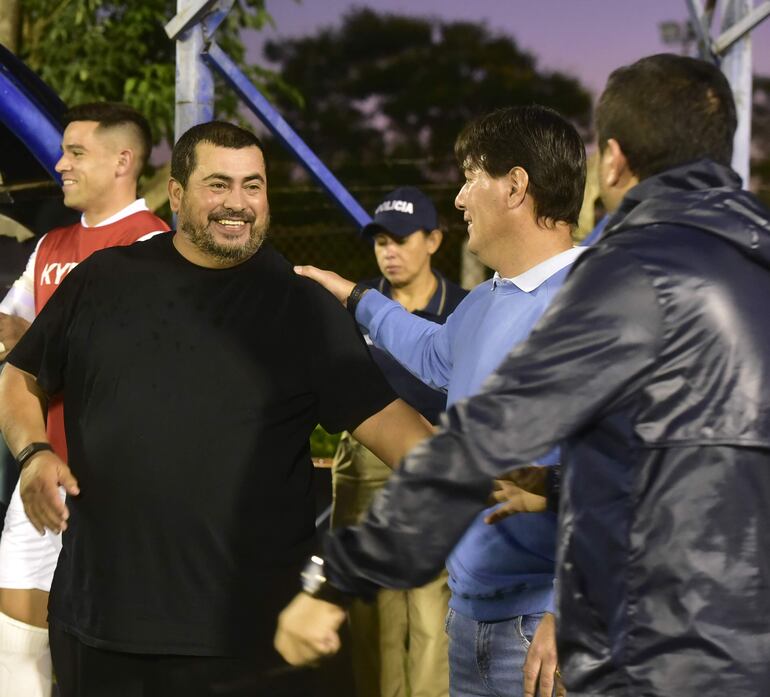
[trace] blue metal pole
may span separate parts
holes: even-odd
[[[317,181],[359,228],[371,221],[370,216],[270,103],[248,79],[237,66],[216,43],[212,42],[204,56],[205,60],[216,70],[244,101],[249,108],[308,170]]]

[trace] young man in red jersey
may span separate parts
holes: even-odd
[[[93,252],[109,247],[127,245],[158,232],[169,230],[167,224],[149,211],[144,200],[137,197],[137,182],[150,154],[152,142],[149,125],[144,117],[127,105],[103,102],[77,106],[66,114],[61,157],[55,167],[61,178],[65,205],[82,212],[80,223],[52,230],[41,238],[23,273],[0,304],[0,361],[13,348],[70,271]],[[47,627],[48,596],[61,545],[61,537],[48,532],[43,538],[36,532],[24,513],[17,487],[11,500],[0,544],[0,667],[9,674],[8,693],[34,697],[51,694],[51,675]],[[56,399],[48,404],[47,433],[53,448],[66,461],[62,400]]]

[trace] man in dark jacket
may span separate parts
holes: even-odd
[[[341,604],[346,595],[367,595],[377,586],[415,585],[430,576],[487,498],[491,477],[528,463],[561,441],[565,475],[561,484],[558,631],[562,671],[571,696],[702,697],[770,695],[770,549],[760,534],[770,523],[770,323],[766,306],[770,291],[770,212],[745,190],[729,166],[736,116],[729,84],[715,66],[685,57],[659,54],[613,72],[597,109],[602,197],[613,216],[601,241],[583,255],[530,339],[507,358],[479,395],[452,407],[438,435],[409,455],[359,528],[338,531],[326,540],[322,575],[308,567],[305,590],[282,615],[276,644],[294,663],[331,650],[334,624],[342,612],[322,598]]]

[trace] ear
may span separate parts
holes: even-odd
[[[622,180],[631,174],[627,159],[620,146],[617,140],[610,138],[601,154],[600,176],[605,180],[601,183],[607,188],[616,187]]]
[[[135,160],[133,150],[127,148],[120,151],[117,158],[116,173],[120,176],[125,176],[131,174],[134,166]]]
[[[439,248],[443,239],[443,232],[439,229],[434,229],[426,237],[428,254],[433,255]]]
[[[170,177],[168,184],[169,204],[173,213],[178,213],[180,208],[184,190],[183,186],[176,180]]]
[[[529,180],[528,173],[522,167],[516,166],[511,169],[506,176],[506,186],[508,187],[507,204],[508,208],[517,208],[522,205],[528,190]]]

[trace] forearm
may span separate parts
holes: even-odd
[[[46,404],[45,395],[37,384],[34,377],[7,363],[0,376],[0,428],[11,452],[15,455],[30,443],[47,441],[45,420]]]
[[[6,314],[0,311],[0,361],[5,360],[8,354],[16,345],[28,330],[31,323],[22,317]]]
[[[352,433],[354,437],[390,467],[395,468],[408,452],[418,444],[433,434],[433,429],[429,422],[410,406],[401,400],[397,399],[362,423]]]
[[[396,588],[411,588],[420,586],[433,578],[443,566],[447,557],[472,520],[486,505],[492,486],[492,478],[480,471],[469,471],[458,458],[435,458],[427,468],[413,465],[438,449],[444,454],[451,454],[457,445],[454,435],[444,432],[427,443],[420,444],[409,455],[401,468],[395,472],[383,490],[379,493],[359,527],[336,530],[325,538],[323,554],[331,584],[346,593],[368,597],[379,587]]]

